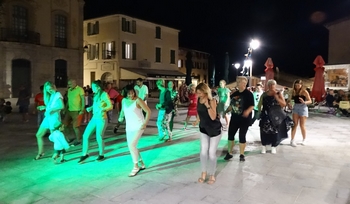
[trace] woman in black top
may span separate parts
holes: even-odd
[[[216,151],[221,138],[221,123],[218,117],[216,110],[216,100],[212,98],[211,91],[207,84],[201,83],[196,87],[196,92],[198,97],[197,110],[199,118],[193,125],[195,126],[200,120],[199,128],[201,133],[200,138],[201,148],[200,155],[201,167],[202,171],[201,176],[198,180],[198,182],[203,183],[206,179],[208,173],[209,177],[207,183],[211,184],[215,183],[215,174],[217,162]]]
[[[293,108],[292,107],[290,103],[293,99],[294,103],[293,109],[293,116],[292,114],[294,124],[291,135],[291,143],[290,141],[291,146],[296,147],[296,143],[294,139],[296,133],[296,129],[299,123],[303,139],[301,145],[305,145],[306,133],[305,125],[306,119],[308,116],[308,109],[307,105],[312,103],[312,101],[308,92],[304,89],[303,90],[303,85],[302,80],[299,79],[294,82],[293,86],[293,90],[288,104],[289,108]]]

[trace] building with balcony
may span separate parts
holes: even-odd
[[[85,51],[84,58],[84,85],[89,85],[93,81],[99,79],[106,82],[113,82],[115,87],[120,88],[130,83],[133,83],[138,78],[143,78],[150,89],[155,88],[155,80],[162,78],[166,80],[176,80],[184,75],[183,73],[178,71],[177,65],[178,51],[178,30],[143,20],[120,14],[116,14],[97,18],[84,20],[84,47]]]
[[[324,76],[325,80],[325,87],[337,90],[340,89],[346,90],[350,90],[350,84],[349,80],[350,76],[350,45],[349,47],[350,39],[350,17],[346,17],[346,18],[335,21],[330,23],[325,26],[329,31],[328,63],[325,66],[325,72]]]
[[[67,79],[71,77],[77,80],[78,84],[82,84],[83,72],[83,12],[84,0],[33,0],[29,1],[15,0],[1,0],[0,23],[0,98],[18,97],[19,88],[22,84],[33,94],[39,92],[39,86],[46,81],[53,81],[58,88],[67,88]]]
[[[193,65],[191,76],[192,76],[192,83],[197,84],[202,82],[204,83],[208,83],[209,63],[210,54],[205,52],[200,51],[187,48],[180,47],[178,53],[178,65],[179,71],[183,72],[182,73],[186,74],[186,57],[188,52],[191,52]],[[182,84],[181,83],[185,82],[185,78],[179,81],[180,86]]]

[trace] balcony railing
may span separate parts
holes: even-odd
[[[17,42],[35,44],[40,44],[40,33],[35,32],[26,30],[27,31],[22,30],[18,30],[6,28],[0,28],[0,41]]]

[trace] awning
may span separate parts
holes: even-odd
[[[157,79],[161,78],[172,79],[178,78],[182,78],[186,76],[187,75],[177,70],[165,70],[155,69],[135,68],[121,68],[121,75],[120,79],[122,80],[129,79],[143,78],[146,77],[146,79],[153,79],[157,78]]]

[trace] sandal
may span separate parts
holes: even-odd
[[[134,167],[131,172],[130,171],[129,177],[133,177],[137,175],[137,174],[140,170],[140,168],[136,168]]]
[[[206,182],[209,184],[214,184],[216,180],[214,176],[215,175],[212,175],[208,178],[210,179]]]
[[[198,178],[198,182],[200,183],[204,183],[206,179],[206,172],[202,172],[201,176],[202,177]]]
[[[40,153],[42,154],[38,154],[33,160],[38,160],[42,158],[43,158],[44,154],[45,153]]]

